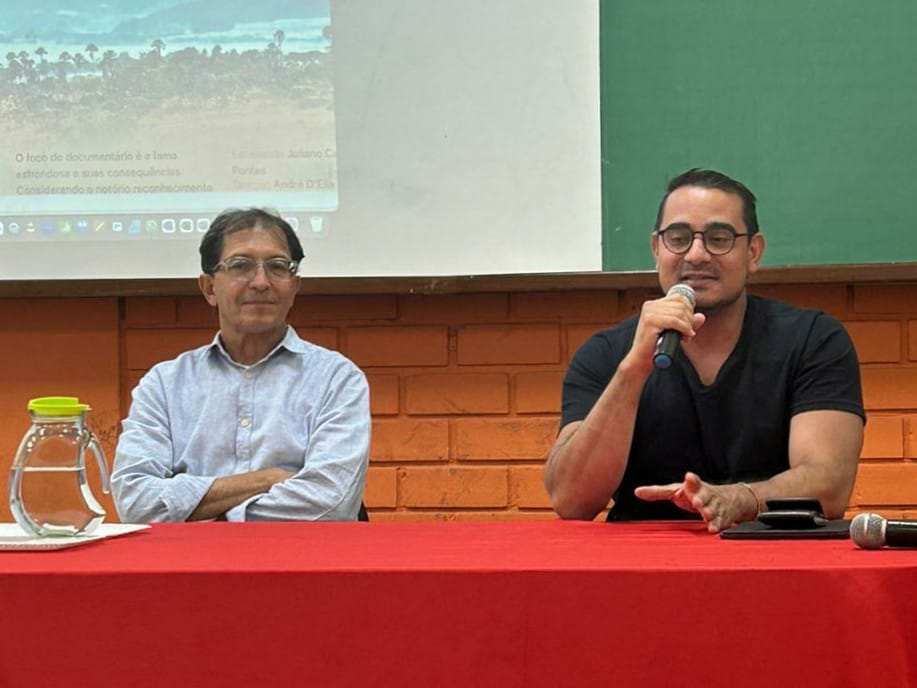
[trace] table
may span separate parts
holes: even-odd
[[[727,541],[708,534],[698,522],[590,523],[560,522],[210,523],[156,525],[146,531],[63,551],[0,553],[0,684],[6,688],[53,686],[587,686],[895,686],[917,685],[917,550],[860,551],[849,541]]]

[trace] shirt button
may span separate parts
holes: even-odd
[[[253,375],[253,373],[249,371],[247,371],[244,373],[244,377],[247,379],[252,379]]]
[[[240,423],[242,427],[248,427],[251,421],[247,418],[243,418]]]

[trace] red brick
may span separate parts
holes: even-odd
[[[44,298],[0,299],[0,321],[3,325],[0,334],[7,332],[15,336],[62,332],[68,334],[77,334],[103,328],[107,330],[118,325],[118,300],[113,297],[65,299]]]
[[[190,297],[180,297],[177,301],[177,316],[179,325],[183,327],[208,327],[216,329],[219,327],[219,322],[217,310],[206,302],[202,295]]]
[[[388,327],[359,327],[346,329],[345,350],[350,358],[361,367],[386,366],[443,366],[448,364],[448,331],[446,327],[432,326],[392,326]]]
[[[413,510],[383,511],[373,510],[370,515],[371,522],[416,522],[445,521],[450,516],[449,512],[437,511],[419,511]]]
[[[456,324],[471,322],[475,323],[506,320],[508,316],[508,306],[509,298],[507,294],[486,294],[436,295],[414,295],[402,296],[399,303],[399,322],[430,322]]]
[[[525,508],[542,508],[551,509],[552,506],[542,480],[542,466],[524,466],[520,467],[511,467],[509,476],[510,486],[511,503],[518,507]]]
[[[364,503],[368,508],[389,507],[394,508],[397,504],[397,473],[395,468],[370,467],[367,472],[366,487],[364,494]]]
[[[448,420],[438,420],[392,419],[394,420],[374,420],[372,430],[371,455],[372,461],[440,461],[448,459],[449,435]]]
[[[558,520],[557,514],[550,510],[520,511],[512,510],[492,511],[456,511],[445,514],[445,521],[465,522],[472,521],[477,522],[522,521],[543,521]]]
[[[876,313],[891,314],[912,313],[917,312],[917,286],[909,285],[855,285],[854,290],[854,311],[859,314],[871,314]]]
[[[838,318],[843,318],[847,313],[847,287],[843,285],[809,285],[772,284],[768,285],[751,285],[748,292],[785,302],[801,308],[808,308],[821,310]]]
[[[869,409],[912,409],[917,408],[917,367],[900,367],[876,368],[867,366],[861,369],[865,405]]]
[[[908,324],[908,358],[913,361],[917,361],[917,320],[910,320]]]
[[[639,313],[645,301],[661,298],[664,294],[659,286],[654,287],[638,288],[628,289],[619,299],[619,308],[618,310],[619,318],[626,318]]]
[[[556,318],[567,320],[611,320],[616,317],[618,306],[618,292],[614,290],[595,291],[547,292],[518,293],[512,296],[512,312],[514,317],[522,319],[531,319],[552,320]]]
[[[414,467],[398,469],[401,506],[413,507],[506,507],[508,503],[508,476],[506,468],[486,467]]]
[[[463,327],[458,330],[458,364],[463,365],[556,363],[560,361],[560,348],[559,327],[553,323],[548,325],[476,325]]]
[[[876,459],[901,458],[904,454],[904,444],[903,419],[899,416],[870,415],[865,428],[864,446],[861,452],[861,459]]]
[[[541,521],[558,520],[556,514],[550,510],[529,510],[523,511],[511,509],[507,510],[455,510],[449,511],[404,509],[396,511],[381,511],[373,510],[369,519],[373,522],[414,522],[423,521],[428,522],[487,521],[492,522],[505,521],[536,520]]]
[[[132,392],[146,372],[145,370],[135,370],[137,371],[127,370],[123,377],[123,386],[121,392],[121,418],[127,417],[132,399]]]
[[[555,439],[559,427],[556,419],[529,419],[515,418],[511,419],[464,419],[452,421],[452,457],[459,460],[470,460],[545,459]]]
[[[910,458],[917,458],[917,414],[904,416],[904,456]]]
[[[132,327],[175,325],[177,321],[177,312],[176,299],[171,297],[129,297],[124,299],[125,307],[125,322],[127,326]]]
[[[405,406],[407,413],[420,415],[437,414],[497,414],[509,412],[508,393],[508,376],[501,373],[469,373],[467,374],[428,374],[409,377],[406,381],[406,391]]]
[[[892,509],[881,507],[855,507],[849,508],[845,511],[844,518],[851,519],[861,513],[876,513],[887,519],[892,519],[899,520],[903,518],[908,518],[906,511],[899,509]]]
[[[565,373],[561,371],[542,371],[538,372],[520,373],[514,376],[514,404],[516,413],[560,413],[562,383]]]
[[[336,328],[300,328],[296,333],[303,339],[317,345],[330,350],[339,350],[338,332]]]
[[[399,377],[394,375],[368,374],[367,378],[370,389],[371,412],[373,416],[386,415],[397,415],[400,407],[399,400]]]
[[[129,330],[125,333],[126,353],[126,367],[130,370],[147,370],[157,363],[174,358],[182,352],[205,345],[213,340],[215,332],[211,330],[195,329],[157,329],[155,330]]]
[[[394,320],[397,315],[397,297],[393,295],[327,295],[299,294],[290,313],[290,322],[295,325],[338,320]]]
[[[899,322],[889,321],[848,321],[843,324],[853,340],[860,363],[886,362],[897,362],[901,360],[901,327]]]
[[[596,333],[612,326],[611,324],[592,324],[588,325],[571,325],[566,328],[566,336],[567,340],[566,344],[567,356],[567,361],[571,360],[579,348],[590,338]]]
[[[912,505],[917,503],[917,463],[898,462],[885,464],[875,463],[860,463],[851,503],[859,506],[868,505]]]

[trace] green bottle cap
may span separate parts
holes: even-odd
[[[90,409],[89,405],[84,403],[80,403],[78,397],[58,396],[50,396],[31,399],[28,404],[28,410],[38,415],[51,416],[78,416]]]

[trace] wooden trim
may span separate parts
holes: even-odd
[[[654,270],[625,272],[561,273],[505,275],[425,277],[363,277],[303,278],[300,294],[344,295],[349,294],[442,294],[623,289],[653,287],[658,284]],[[0,298],[120,297],[125,296],[185,296],[199,294],[196,278],[162,279],[64,280],[0,281]],[[892,264],[872,264],[772,267],[762,268],[752,279],[753,284],[791,284],[824,283],[864,284],[873,283],[917,283],[917,263],[896,263]]]

